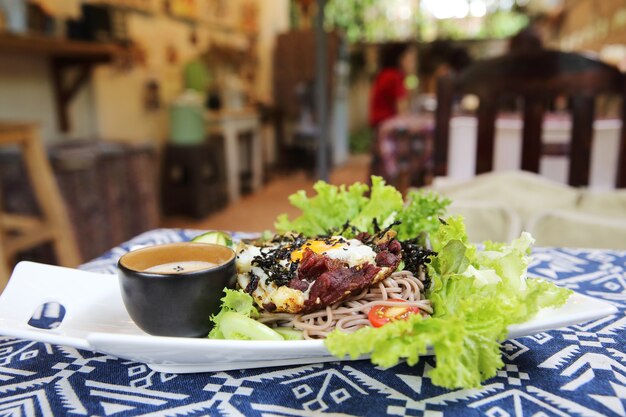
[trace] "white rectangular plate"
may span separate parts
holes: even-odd
[[[21,262],[16,266],[8,285],[0,298],[0,335],[69,346],[104,353],[121,358],[147,363],[153,370],[172,373],[203,372],[303,364],[339,360],[327,351],[322,341],[285,341],[281,342],[214,340],[151,336],[139,329],[129,317],[121,299],[117,276],[92,273],[78,270],[28,262]],[[575,293],[561,309],[543,309],[532,321],[509,327],[509,338],[516,338],[604,317],[618,312],[615,307],[603,301]],[[38,308],[46,302],[57,302],[65,307],[65,317],[56,329],[40,329],[30,326],[28,322]]]

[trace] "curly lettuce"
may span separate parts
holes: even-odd
[[[224,289],[225,296],[221,299],[222,302],[220,311],[209,319],[213,322],[213,327],[208,337],[212,339],[258,340],[270,340],[279,341],[285,339],[281,335],[269,327],[255,320],[259,314],[253,303],[253,298],[248,294],[242,291]]]
[[[274,224],[279,233],[294,232],[314,236],[341,229],[348,222],[359,232],[375,233],[376,224],[383,228],[393,225],[401,242],[428,236],[435,254],[428,266],[428,273],[432,281],[426,295],[432,302],[434,313],[429,319],[416,315],[405,321],[395,321],[378,328],[364,328],[350,334],[334,331],[325,339],[325,345],[332,354],[341,358],[347,355],[353,358],[370,355],[372,362],[383,367],[393,366],[403,359],[413,366],[431,347],[436,357],[436,367],[429,373],[433,384],[449,388],[471,388],[480,386],[481,382],[496,375],[497,370],[503,366],[500,351],[500,342],[507,338],[508,326],[526,321],[544,307],[559,307],[564,304],[571,292],[546,281],[527,278],[528,258],[533,239],[527,232],[509,244],[486,242],[482,251],[469,242],[462,218],[456,217],[441,220],[450,201],[434,193],[412,191],[408,193],[405,203],[397,190],[378,177],[372,177],[372,187],[357,183],[349,187],[339,187],[320,182],[315,185],[316,195],[309,197],[302,191],[291,196],[290,201],[303,212],[293,220],[282,214]]]
[[[334,230],[341,230],[347,222],[359,232],[375,233],[375,223],[381,228],[389,227],[396,221],[401,222],[395,228],[401,241],[419,237],[423,233],[431,233],[438,229],[439,222],[438,218],[444,214],[449,201],[438,194],[414,191],[408,192],[406,205],[401,193],[392,186],[386,184],[382,177],[372,176],[372,188],[358,182],[348,187],[343,185],[337,186],[320,181],[314,185],[315,195],[310,197],[302,190],[289,197],[291,204],[300,209],[302,214],[291,221],[286,214],[280,215],[274,224],[278,233],[295,232],[310,236],[322,235]],[[350,237],[351,231],[347,229],[344,235]]]
[[[447,206],[450,204],[450,200],[437,193],[430,191],[408,191],[406,199],[406,203],[396,218],[400,223],[396,228],[398,235],[398,239],[402,241],[413,239],[425,233],[430,235],[437,231],[440,223],[438,219],[445,214]]]
[[[508,326],[526,321],[535,315],[539,309],[546,307],[561,307],[572,292],[543,280],[527,278],[528,256],[533,239],[527,232],[510,244],[490,244],[482,252],[468,242],[462,218],[451,218],[442,223],[431,239],[437,255],[432,257],[428,269],[432,284],[426,295],[433,303],[434,313],[430,318],[415,316],[406,321],[396,321],[379,328],[364,328],[352,334],[335,331],[324,341],[331,354],[341,357],[348,355],[353,358],[369,354],[373,363],[388,368],[405,358],[410,366],[418,362],[419,357],[427,353],[427,348],[431,346],[436,357],[436,366],[430,374],[433,383],[448,388],[471,388],[480,386],[481,382],[496,375],[497,370],[503,366],[500,351],[500,342],[506,339]]]

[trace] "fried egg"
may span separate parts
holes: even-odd
[[[333,237],[325,240],[315,239],[307,240],[302,244],[294,247],[287,244],[276,243],[260,247],[252,245],[243,245],[239,249],[236,263],[238,272],[249,272],[252,268],[252,262],[254,258],[270,251],[282,248],[286,249],[290,254],[287,260],[283,260],[280,262],[284,267],[289,263],[301,261],[306,248],[318,254],[325,255],[332,259],[336,259],[345,262],[348,266],[352,267],[366,263],[375,263],[376,253],[372,248],[355,239],[348,240],[341,237]]]
[[[286,283],[292,278],[296,277],[298,268],[307,250],[340,262],[347,269],[358,270],[368,264],[376,265],[376,253],[373,248],[356,239],[347,239],[340,236],[334,236],[329,238],[282,240],[278,239],[260,246],[252,244],[240,244],[236,257],[237,277],[239,286],[250,293],[260,307],[270,311],[296,313],[300,312],[304,309],[313,282],[305,289],[290,288]],[[390,268],[382,267],[380,272],[373,278],[371,284],[379,281],[391,274]],[[267,263],[258,262],[265,259]]]

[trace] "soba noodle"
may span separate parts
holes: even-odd
[[[305,339],[315,339],[324,338],[335,329],[339,329],[345,332],[353,332],[365,326],[371,326],[367,316],[371,308],[376,305],[389,306],[413,306],[418,307],[422,315],[429,315],[433,312],[430,300],[426,300],[424,296],[424,272],[417,277],[407,270],[393,273],[375,286],[369,288],[343,301],[327,307],[323,310],[301,315],[296,315],[288,313],[261,313],[259,321],[268,325],[276,327],[290,327],[302,330]],[[389,299],[401,299],[406,301],[399,303]]]

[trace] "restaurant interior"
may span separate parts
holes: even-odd
[[[451,213],[464,215],[471,241],[508,241],[524,230],[531,231],[539,246],[626,250],[626,135],[623,130],[626,69],[626,3],[622,0],[262,0],[0,0],[0,170],[1,190],[0,288],[4,287],[16,262],[26,260],[76,267],[145,232],[156,229],[219,230],[253,232],[272,230],[278,214],[298,215],[288,197],[302,189],[310,195],[318,179],[336,184],[369,183],[375,174],[404,193],[416,188],[438,192],[452,199]],[[375,100],[375,91],[389,89],[381,77],[387,70],[388,82],[399,73],[402,80],[390,95]]]
[[[0,0],[0,416],[193,416],[272,417],[304,416],[545,417],[626,416],[626,0]]]

